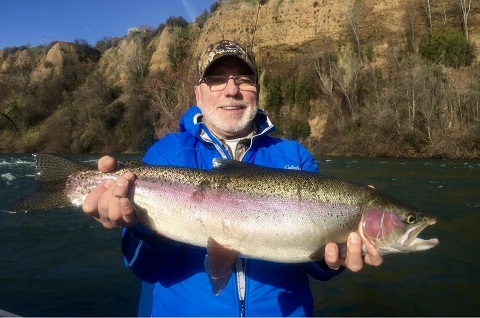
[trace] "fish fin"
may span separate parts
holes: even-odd
[[[217,242],[213,238],[209,238],[207,245],[207,254],[205,258],[205,269],[209,277],[210,282],[214,295],[219,295],[228,283],[232,272],[232,268],[237,258],[238,252],[234,250],[226,248]]]
[[[36,176],[39,186],[39,190],[29,197],[15,204],[11,209],[13,211],[20,211],[43,210],[55,208],[59,208],[73,205],[64,192],[67,179],[69,175],[77,171],[82,171],[94,169],[92,166],[74,161],[52,154],[35,154],[36,166]]]
[[[215,158],[212,160],[213,166],[213,171],[239,171],[243,173],[259,171],[264,171],[268,168],[258,165],[229,159],[221,158]]]
[[[117,169],[127,169],[125,170],[136,168],[145,166],[145,165],[142,161],[134,160],[128,160],[130,161],[126,161],[119,163]]]
[[[13,207],[9,208],[9,210],[14,211],[19,211],[24,212],[36,210],[46,210],[54,208],[60,208],[69,206],[73,206],[72,204],[65,195],[62,191],[51,192],[48,190],[43,189],[30,196],[23,200],[16,203]]]
[[[73,161],[66,158],[51,154],[35,154],[34,156],[36,160],[36,177],[41,186],[47,183],[56,181],[64,183],[71,174],[78,171],[83,171],[95,169],[91,166],[83,163]]]

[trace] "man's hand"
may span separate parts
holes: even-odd
[[[128,172],[120,176],[116,181],[110,180],[105,180],[88,194],[82,206],[84,212],[92,216],[101,223],[106,228],[110,229],[118,227],[128,227],[134,225],[138,220],[133,203],[129,198],[130,188],[135,179],[135,174]],[[115,170],[117,163],[115,159],[108,156],[104,156],[98,160],[98,169],[102,172],[109,172]]]
[[[377,250],[373,245],[366,241],[364,242],[367,249],[367,254],[363,258],[362,251],[362,241],[360,235],[356,232],[351,232],[347,241],[347,254],[345,258],[341,258],[340,255],[338,245],[332,242],[328,243],[325,248],[325,261],[328,266],[333,269],[337,269],[341,266],[345,266],[353,272],[357,272],[363,268],[364,263],[374,266],[379,266],[383,261],[383,257],[379,254]]]

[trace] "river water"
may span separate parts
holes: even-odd
[[[480,276],[480,248],[478,243],[480,236],[480,160],[434,160],[351,158],[330,157],[318,159],[320,169],[325,173],[372,185],[379,190],[420,207],[438,217],[438,223],[426,229],[420,237],[438,237],[441,245],[431,250],[417,253],[386,256],[382,265],[377,268],[366,266],[359,274],[346,271],[328,282],[312,281],[311,285],[315,298],[315,316],[480,316],[479,290]],[[131,272],[124,266],[119,245],[120,230],[104,230],[99,224],[78,210],[69,208],[32,213],[10,213],[7,208],[14,202],[33,192],[36,188],[33,156],[25,155],[0,155],[0,240],[1,248],[0,269],[0,309],[24,316],[136,316],[140,284]],[[98,156],[69,156],[94,165]]]

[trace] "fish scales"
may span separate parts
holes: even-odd
[[[404,204],[391,199],[368,187],[314,173],[298,171],[266,168],[227,160],[214,159],[214,171],[176,167],[158,167],[144,166],[128,167],[112,173],[101,173],[91,167],[72,162],[67,159],[51,155],[37,155],[37,174],[39,181],[48,180],[49,184],[64,178],[65,193],[73,205],[81,205],[90,191],[106,178],[115,179],[128,170],[136,173],[135,189],[133,197],[139,219],[151,228],[172,239],[190,244],[208,247],[211,241],[248,257],[283,262],[301,262],[319,259],[324,245],[331,241],[344,245],[349,232],[358,230],[364,239],[371,241],[381,254],[416,251],[430,248],[438,244],[438,239],[422,240],[416,236],[426,227],[436,222],[435,218],[427,216]],[[19,205],[21,209],[45,208],[54,205],[56,199],[46,202],[48,187],[43,184],[42,194]]]
[[[292,174],[288,172],[274,174],[256,171],[239,173],[235,171],[222,173],[203,170],[161,168],[151,169],[144,167],[133,169],[137,177],[134,200],[143,213],[139,216],[148,226],[162,234],[177,240],[205,247],[210,236],[224,246],[235,246],[236,250],[243,255],[258,258],[265,258],[267,253],[274,254],[269,256],[271,260],[296,262],[309,261],[312,254],[330,240],[343,241],[350,231],[355,230],[362,211],[352,214],[344,211],[351,211],[352,207],[342,201],[341,196],[330,196],[327,190],[335,186],[335,180],[309,174]],[[105,174],[95,171],[79,172],[78,176],[72,175],[69,179],[78,181],[76,188],[66,189],[74,202],[83,202],[85,195],[101,181],[107,178],[115,178],[126,171],[120,170],[112,174]],[[336,223],[343,231],[329,231],[330,223]],[[75,193],[80,193],[82,198],[76,198]],[[93,180],[86,184],[80,180]],[[264,245],[266,250],[260,249]]]
[[[311,201],[299,201],[278,197],[259,195],[247,195],[241,192],[234,193],[220,189],[203,189],[197,193],[194,185],[156,183],[155,189],[148,189],[139,181],[135,194],[135,202],[149,212],[149,218],[154,219],[153,223],[158,224],[157,231],[169,237],[195,245],[206,246],[208,238],[212,238],[222,245],[232,247],[243,255],[258,258],[266,257],[267,252],[270,260],[295,262],[308,261],[313,252],[335,236],[325,221],[329,215],[334,215],[335,206]],[[344,219],[338,217],[338,221],[346,226],[337,239],[342,240],[347,233],[356,228],[361,212],[356,217],[346,213]],[[326,212],[324,217],[318,211],[322,208]],[[272,254],[272,250],[278,251]]]

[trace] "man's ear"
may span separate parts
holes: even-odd
[[[201,95],[200,92],[200,85],[195,85],[194,88],[194,90],[196,102],[197,106],[199,104],[200,96]]]

